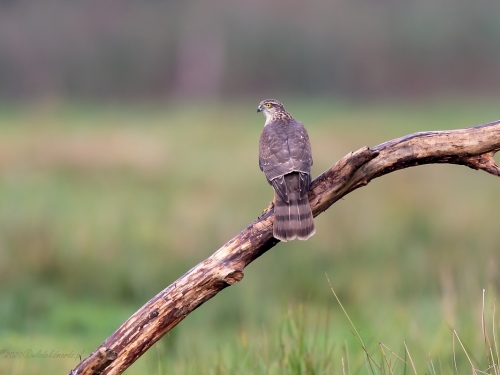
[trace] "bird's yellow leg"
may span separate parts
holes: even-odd
[[[270,202],[267,208],[263,210],[262,214],[259,217],[259,219],[263,217],[265,215],[271,210],[274,208],[275,204],[276,195],[274,198],[272,202]]]

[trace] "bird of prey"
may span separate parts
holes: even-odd
[[[275,189],[274,200],[274,207],[275,217],[273,227],[273,237],[285,242],[297,238],[301,240],[306,240],[316,232],[308,196],[308,192],[311,180],[311,167],[313,163],[311,152],[311,147],[308,134],[303,124],[293,118],[285,109],[282,103],[273,99],[269,99],[261,101],[256,112],[263,112],[266,119],[259,143],[259,166],[264,173],[269,183]]]

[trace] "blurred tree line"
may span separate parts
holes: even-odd
[[[127,98],[172,97],[216,97],[281,91],[291,94],[340,95],[359,97],[418,95],[440,92],[468,92],[491,93],[500,87],[500,0],[315,0],[311,1],[279,0],[232,1],[228,0],[142,0],[31,1],[27,0],[0,0],[0,98],[6,100],[40,97],[116,97]]]

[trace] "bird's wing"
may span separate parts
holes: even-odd
[[[301,193],[300,195],[301,199],[308,192],[311,180],[311,167],[313,163],[310,140],[307,131],[301,122],[295,121],[290,127],[290,131],[288,135],[288,144],[290,152],[290,157],[294,164],[293,169],[295,171],[300,172],[299,188]]]
[[[287,141],[287,135],[282,131],[283,125],[280,120],[276,122],[266,125],[261,133],[259,145],[259,163],[260,169],[264,172],[270,184],[273,179],[274,179],[291,171],[289,166],[290,156]]]
[[[275,189],[278,194],[283,200],[288,201],[288,197],[287,187],[283,176],[292,172],[300,172],[301,178],[300,190],[302,196],[306,194],[309,188],[310,180],[310,170],[312,163],[311,148],[309,138],[306,130],[300,122],[294,120],[287,123],[279,120],[265,126],[260,138],[259,147],[259,164],[260,168],[265,174],[268,181]]]
[[[313,163],[310,141],[307,131],[301,122],[294,120],[292,124],[290,124],[289,130],[287,135],[288,139],[288,145],[290,152],[290,157],[294,162],[294,169],[297,171],[310,174],[310,170]]]

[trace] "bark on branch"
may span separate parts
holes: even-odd
[[[239,282],[244,276],[243,271],[245,267],[279,242],[272,237],[273,210],[271,208],[208,258],[193,268],[149,301],[131,317],[97,349],[71,371],[70,374],[98,374],[117,375],[124,371],[157,341],[195,309],[225,288]],[[314,216],[318,215],[344,196],[356,189],[366,185],[373,179],[397,170],[420,165],[436,163],[447,163],[463,165],[495,175],[500,177],[500,169],[492,158],[500,148],[500,121],[490,123],[470,128],[448,131],[419,132],[386,142],[372,148],[364,147],[347,155],[313,181],[309,193],[309,197]]]

